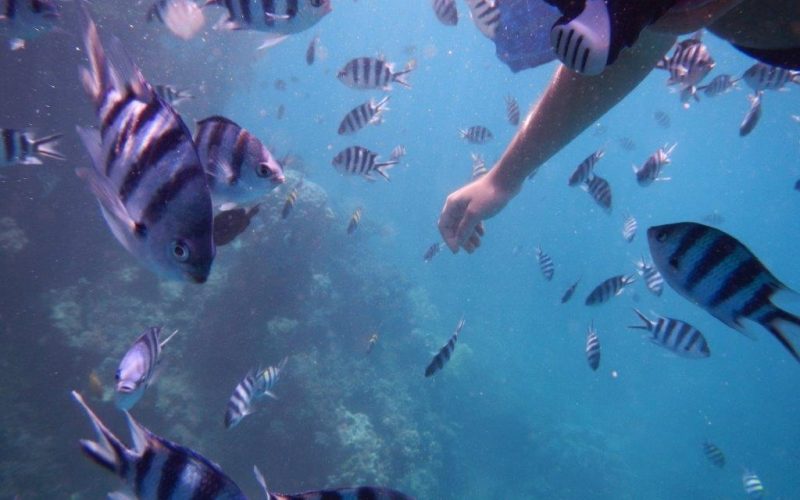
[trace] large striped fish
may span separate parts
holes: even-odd
[[[230,30],[253,30],[283,35],[295,34],[311,28],[332,11],[331,0],[206,0],[205,5],[218,5],[224,7],[227,11],[227,15],[217,24],[218,28]]]
[[[598,335],[592,323],[587,332],[585,350],[587,361],[592,370],[596,371],[599,367],[601,356],[601,349]]]
[[[217,116],[212,116],[198,122],[194,139],[200,159],[205,169],[212,198],[215,206],[227,203],[247,204],[260,198],[283,183],[285,179],[282,167],[258,138],[228,118]]]
[[[678,143],[676,143],[671,146],[666,145],[662,148],[657,149],[646,161],[641,167],[632,166],[638,184],[643,187],[650,185],[654,181],[663,181],[670,180],[670,178],[660,176],[662,169],[667,165],[671,163],[670,157]]]
[[[715,228],[692,222],[683,222],[652,227],[648,229],[648,241],[655,264],[668,284],[681,295],[704,309],[731,328],[747,333],[741,319],[748,319],[762,325],[800,362],[800,354],[788,336],[790,331],[795,337],[800,330],[800,317],[779,308],[770,300],[777,292],[793,293],[770,272],[746,246],[728,234]]]
[[[739,78],[735,78],[728,74],[719,74],[710,83],[697,88],[698,91],[702,91],[706,97],[715,97],[721,95],[738,88]]]
[[[425,377],[429,377],[442,369],[449,360],[455,348],[459,333],[460,333],[465,323],[465,319],[461,318],[458,323],[455,331],[448,341],[433,358],[425,370]]]
[[[618,275],[605,280],[595,287],[585,300],[585,305],[599,305],[622,293],[625,287],[634,282],[633,276]]]
[[[30,40],[55,29],[60,19],[60,14],[58,3],[52,0],[0,0],[0,36],[9,40],[9,46],[12,51],[25,48],[26,40]]]
[[[676,45],[671,57],[665,56],[656,64],[656,68],[667,70],[670,75],[667,85],[679,85],[684,89],[689,89],[698,85],[715,66],[715,62],[708,50],[701,40],[701,32],[697,32],[691,38],[683,40]]]
[[[64,161],[67,159],[54,147],[63,134],[55,134],[37,139],[29,132],[0,128],[0,166],[10,166],[19,164],[26,165],[37,165],[42,164],[42,158],[50,158]]]
[[[608,181],[600,176],[593,173],[586,182],[581,185],[582,189],[590,195],[597,205],[601,207],[606,213],[610,213],[612,209],[612,193],[610,185]]]
[[[177,332],[177,330],[162,342],[160,339],[161,327],[150,327],[143,332],[128,350],[122,359],[115,374],[116,386],[116,404],[119,409],[130,410],[142,396],[145,390],[151,383],[160,360],[160,356],[162,349]]]
[[[766,90],[782,90],[787,83],[793,83],[800,84],[800,71],[791,70],[766,64],[760,62],[755,64],[745,71],[742,77],[747,85],[755,92]]]
[[[472,144],[484,144],[493,138],[493,134],[487,127],[479,125],[471,126],[466,129],[460,129],[459,134],[461,138]]]
[[[351,59],[338,73],[337,78],[347,86],[356,89],[381,89],[385,91],[391,90],[391,84],[396,83],[407,88],[412,87],[405,79],[405,75],[411,72],[415,67],[414,60],[410,61],[402,71],[395,71],[393,63],[387,62],[381,58],[365,57]]]
[[[389,177],[386,171],[387,170],[398,163],[397,159],[381,162],[377,162],[378,154],[360,146],[351,146],[339,152],[332,160],[332,165],[340,172],[353,175],[360,175],[371,182],[376,179],[371,175],[374,171],[389,181]]]
[[[458,23],[458,10],[454,0],[432,0],[432,7],[437,18],[444,26],[456,26]]]
[[[568,181],[568,186],[577,186],[589,180],[593,174],[593,170],[595,166],[604,155],[604,149],[599,149],[591,154],[578,165],[571,175]]]
[[[285,358],[276,366],[271,366],[264,369],[251,369],[242,381],[237,385],[228,402],[226,409],[224,423],[227,430],[234,427],[245,417],[254,412],[254,403],[266,395],[278,399],[271,391],[280,378],[280,374],[289,358]]]
[[[338,135],[351,135],[368,125],[374,125],[382,122],[382,113],[388,110],[387,104],[390,96],[386,96],[377,103],[374,99],[363,103],[357,106],[347,113],[340,123],[338,130]]]
[[[466,0],[470,13],[471,18],[483,35],[490,39],[494,40],[500,23],[501,14],[496,0]]]
[[[215,255],[215,249],[212,237],[212,210],[210,194],[201,163],[188,130],[178,114],[156,93],[137,68],[126,56],[118,39],[113,40],[112,58],[108,58],[99,38],[96,27],[82,1],[81,9],[84,27],[84,41],[91,68],[81,68],[81,81],[94,106],[100,123],[100,130],[77,129],[92,160],[92,167],[79,169],[77,173],[87,181],[98,200],[105,220],[120,243],[149,268],[166,277],[202,283],[206,281]]]
[[[81,406],[91,421],[99,441],[80,440],[81,449],[92,461],[120,477],[139,499],[190,499],[194,498],[226,500],[246,500],[246,496],[232,480],[216,465],[196,452],[154,434],[137,422],[128,412],[124,412],[133,441],[133,448],[126,447],[103,423],[85,402],[79,393],[72,391],[72,396]]]
[[[669,350],[682,357],[691,358],[705,358],[710,356],[710,351],[707,342],[701,332],[691,325],[681,320],[657,316],[656,320],[651,320],[638,310],[633,310],[642,321],[644,325],[633,325],[628,328],[647,330],[650,334],[650,340],[654,343]]]

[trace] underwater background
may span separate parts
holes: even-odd
[[[744,89],[682,108],[677,95],[666,88],[667,72],[655,71],[630,96],[548,162],[501,214],[487,222],[483,245],[474,255],[442,253],[426,264],[421,254],[441,238],[435,225],[446,195],[471,179],[471,153],[480,152],[491,166],[516,130],[506,121],[504,95],[516,96],[524,113],[545,89],[556,63],[513,74],[495,57],[493,44],[475,28],[463,7],[457,28],[441,26],[427,1],[340,0],[318,25],[265,52],[256,50],[264,34],[219,32],[210,29],[187,43],[170,36],[161,24],[145,22],[146,3],[99,1],[90,6],[104,39],[117,35],[149,81],[188,88],[196,97],[177,108],[189,126],[212,113],[230,117],[262,139],[279,156],[292,155],[285,185],[269,194],[247,232],[231,245],[219,249],[209,281],[201,286],[164,281],[140,266],[112,237],[90,192],[73,170],[90,162],[74,130],[97,121],[78,81],[77,67],[84,64],[75,5],[63,3],[63,30],[31,41],[23,51],[0,50],[0,126],[65,134],[59,147],[70,161],[6,168],[0,173],[0,498],[101,498],[121,483],[80,455],[78,440],[93,434],[69,390],[78,389],[123,441],[130,443],[122,415],[107,398],[119,359],[143,329],[154,324],[181,331],[165,349],[160,376],[131,413],[147,428],[215,460],[252,499],[261,497],[251,469],[257,463],[272,490],[293,491],[359,484],[387,485],[423,499],[521,498],[602,499],[746,498],[740,479],[744,468],[757,472],[770,498],[800,498],[800,392],[797,362],[764,330],[757,327],[755,343],[666,288],[662,297],[651,296],[640,279],[620,296],[597,308],[582,305],[592,286],[613,275],[634,273],[633,262],[647,253],[646,227],[689,219],[717,226],[744,242],[789,288],[800,289],[797,255],[800,194],[792,188],[800,173],[799,88],[764,95],[762,120],[750,136],[740,138],[736,129],[749,106]],[[352,90],[337,82],[336,73],[351,57],[380,55],[400,66],[416,59],[408,90],[395,84],[383,123],[346,138],[335,134],[340,118],[355,105],[386,93]],[[638,323],[632,308],[687,320],[705,334],[713,355],[703,360],[680,359],[626,327]],[[273,399],[229,432],[221,425],[228,396],[250,367],[275,363],[290,356]],[[387,181],[341,176],[329,163],[338,150],[355,143],[386,156],[400,143],[409,151]],[[597,169],[612,185],[615,206],[610,216],[565,181],[576,165],[601,146],[607,150]],[[640,188],[631,170],[665,142],[678,144],[665,173],[671,180]],[[712,74],[740,74],[754,62],[708,33],[704,39],[718,64]],[[467,321],[450,363],[434,377],[424,378],[424,368],[462,317]],[[586,330],[593,320],[603,347],[599,371],[588,369],[584,352]],[[481,124],[496,135],[487,145],[473,147],[458,137],[458,129]],[[729,463],[722,470],[711,465],[701,451],[706,439],[723,449]],[[534,252],[538,244],[555,260],[555,278],[543,280]],[[301,174],[306,179],[290,218],[279,216],[287,194]],[[620,234],[626,210],[638,217],[640,233],[628,244]],[[312,67],[303,60],[308,43],[317,34],[323,49]],[[363,208],[360,227],[351,236],[344,230],[355,207]],[[580,278],[574,300],[560,305],[564,289]],[[656,110],[671,116],[669,129],[655,123]],[[368,341],[375,332],[380,338],[368,355]],[[636,146],[630,152],[619,144],[626,137]]]

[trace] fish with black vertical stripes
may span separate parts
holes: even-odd
[[[29,132],[4,128],[0,128],[0,166],[25,165],[42,165],[42,158],[47,158],[65,161],[66,159],[55,147],[63,134],[54,134],[46,137],[36,138]]]
[[[719,468],[723,468],[726,463],[726,459],[724,454],[722,450],[716,445],[709,441],[705,441],[702,446],[704,454],[709,462],[715,466]]]
[[[471,153],[472,163],[472,179],[474,180],[481,177],[489,172],[486,166],[485,161],[481,155],[476,153]]]
[[[592,174],[581,186],[583,190],[590,194],[592,198],[602,209],[608,213],[610,213],[612,209],[612,193],[610,185],[607,180],[596,174]]]
[[[699,306],[730,327],[747,334],[742,320],[747,319],[762,325],[800,362],[800,354],[789,336],[797,339],[800,332],[800,317],[779,308],[770,300],[778,293],[796,297],[796,293],[792,291],[776,278],[746,246],[730,235],[718,229],[693,222],[683,222],[652,227],[648,229],[648,241],[655,264],[668,284],[682,296]]]
[[[701,40],[701,34],[699,30],[691,38],[680,41],[676,46],[671,56],[665,56],[656,64],[656,68],[667,70],[671,74],[666,85],[680,85],[683,90],[688,89],[698,85],[715,66],[715,62],[705,45]]]
[[[743,137],[749,135],[758,123],[762,113],[761,107],[762,91],[758,91],[755,95],[749,95],[748,99],[750,102],[750,107],[739,127],[739,135]]]
[[[585,350],[587,361],[590,367],[595,372],[599,367],[601,356],[601,348],[599,338],[592,322],[592,323],[587,332]]]
[[[554,275],[555,269],[554,263],[551,257],[541,249],[538,245],[535,250],[537,259],[539,266],[541,272],[546,281],[551,281]]]
[[[461,317],[456,327],[455,331],[448,341],[433,358],[425,370],[425,377],[429,377],[441,370],[451,357],[460,333],[466,321]]]
[[[472,126],[466,129],[460,129],[459,134],[461,138],[472,144],[485,144],[493,138],[493,134],[487,127],[476,125],[477,126]]]
[[[176,36],[184,40],[188,40],[194,37],[202,28],[205,23],[205,19],[202,9],[192,0],[156,0],[147,12],[147,22],[158,20],[163,24]]]
[[[161,327],[149,327],[141,334],[128,350],[122,359],[115,374],[116,386],[116,406],[123,410],[129,410],[139,401],[145,390],[153,381],[156,368],[159,363],[162,349],[177,332],[173,332],[169,337],[162,341],[160,339]]]
[[[187,100],[195,98],[188,90],[181,89],[169,84],[154,85],[154,89],[164,101],[172,106],[176,106]]]
[[[585,300],[585,305],[598,305],[606,302],[612,298],[622,293],[625,287],[631,284],[635,281],[632,275],[618,275],[605,280],[595,287]]]
[[[749,87],[755,92],[767,90],[782,90],[787,83],[791,83],[800,84],[800,71],[791,70],[758,62],[745,71],[742,78]]]
[[[102,213],[117,240],[133,255],[158,274],[170,278],[202,283],[207,280],[215,254],[212,229],[213,219],[211,197],[203,167],[187,127],[172,107],[159,97],[134,64],[126,55],[119,39],[113,39],[109,58],[83,1],[79,3],[84,29],[83,39],[91,67],[81,69],[81,81],[94,106],[100,126],[99,130],[77,129],[92,161],[92,167],[78,169],[77,174],[86,180],[100,205]]]
[[[282,219],[286,219],[289,215],[293,209],[296,203],[299,193],[300,188],[301,190],[303,183],[302,178],[295,186],[287,196],[282,209],[281,214]]]
[[[663,291],[663,286],[664,280],[660,273],[656,267],[647,262],[643,256],[639,261],[635,262],[635,266],[638,273],[644,280],[646,286],[650,292],[657,296],[661,295]]]
[[[628,213],[624,221],[622,231],[622,235],[624,239],[628,242],[632,242],[635,237],[638,228],[638,224],[636,218],[632,214]]]
[[[687,322],[677,319],[658,316],[653,320],[644,315],[640,310],[634,309],[635,314],[642,320],[643,325],[633,325],[628,328],[647,330],[650,334],[649,340],[655,344],[665,348],[682,357],[694,359],[710,357],[710,351],[706,339],[699,330]]]
[[[9,40],[9,48],[13,51],[25,48],[27,40],[34,39],[42,34],[56,30],[61,16],[58,3],[52,0],[0,0],[0,36]]]
[[[568,181],[568,186],[577,186],[589,180],[593,174],[593,170],[595,166],[604,155],[604,149],[599,149],[591,154],[578,165],[571,175]]]
[[[383,58],[365,57],[351,59],[338,73],[337,77],[342,83],[351,88],[358,89],[381,89],[385,91],[391,90],[391,84],[396,83],[406,88],[411,88],[410,84],[405,80],[406,75],[415,69],[415,61],[409,61],[403,70],[395,71],[393,63],[386,62]]]
[[[270,366],[264,369],[251,369],[236,387],[230,398],[226,408],[224,423],[227,430],[232,428],[240,423],[242,419],[254,412],[254,403],[266,395],[278,399],[271,391],[278,381],[281,373],[285,366],[288,358],[284,358],[277,366]]]
[[[506,112],[506,116],[509,123],[514,126],[518,126],[520,119],[520,112],[519,105],[516,99],[510,95],[505,96]]]
[[[430,262],[440,251],[444,244],[440,242],[438,243],[433,243],[426,251],[423,256],[424,263]]]
[[[360,222],[362,215],[362,209],[359,207],[354,210],[354,211],[348,223],[347,230],[347,234],[352,234],[357,228]]]
[[[368,125],[374,125],[382,122],[382,113],[390,109],[386,106],[390,96],[386,96],[379,101],[371,100],[363,103],[357,106],[347,113],[340,123],[338,130],[338,135],[351,135]]]
[[[562,305],[563,304],[569,301],[572,297],[580,281],[580,279],[574,283],[566,290],[562,296],[561,301]]]
[[[258,214],[260,209],[260,204],[257,204],[250,208],[238,207],[227,208],[227,205],[223,205],[223,209],[214,217],[214,227],[213,231],[214,237],[214,241],[217,247],[227,245],[233,241],[248,228],[250,223],[254,216]]]
[[[670,128],[671,124],[671,119],[668,113],[663,111],[659,110],[654,113],[654,118],[656,122],[660,127],[665,129]]]
[[[742,476],[742,481],[745,491],[751,499],[760,499],[764,497],[765,493],[765,489],[761,480],[754,472],[745,469]]]
[[[388,181],[390,180],[387,170],[398,163],[398,159],[393,159],[383,162],[378,162],[378,154],[360,146],[351,146],[339,152],[332,160],[332,164],[339,172],[352,175],[362,175],[366,180],[373,181],[375,180],[371,173],[376,173],[380,175]]]
[[[664,167],[672,162],[670,157],[677,145],[677,142],[671,146],[666,145],[662,148],[657,149],[646,161],[641,167],[633,166],[633,170],[638,184],[643,187],[650,185],[654,181],[666,181],[671,179],[667,177],[661,177],[661,173]]]
[[[741,78],[735,78],[731,75],[727,74],[722,74],[717,76],[709,83],[697,88],[698,91],[702,91],[706,97],[715,97],[727,93],[732,90],[738,89],[738,83]]]
[[[404,145],[398,145],[392,150],[389,156],[389,160],[396,160],[398,161],[408,153]]]
[[[496,33],[501,21],[501,13],[496,0],[466,0],[470,13],[471,18],[483,35],[490,39],[495,40]]]
[[[317,46],[320,40],[319,36],[315,36],[315,37],[311,39],[307,48],[305,55],[305,61],[309,66],[314,64],[316,58]]]
[[[286,179],[281,165],[259,139],[230,119],[219,116],[212,116],[197,122],[194,139],[200,159],[207,175],[207,180],[215,206],[227,203],[245,204],[257,200],[283,183]]]
[[[432,7],[437,18],[444,26],[456,26],[458,23],[458,10],[454,0],[432,0]]]

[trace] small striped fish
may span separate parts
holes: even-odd
[[[749,135],[758,123],[761,116],[761,106],[762,92],[759,91],[754,95],[747,96],[750,102],[750,107],[739,127],[739,135],[743,137]]]
[[[298,33],[310,28],[320,21],[323,17],[332,11],[331,0],[206,0],[205,5],[218,5],[227,9],[228,13],[217,25],[216,29],[235,30],[253,30],[284,35]],[[274,43],[268,41],[263,47],[267,47]]]
[[[186,90],[176,88],[175,86],[167,84],[163,84],[159,85],[155,85],[154,89],[161,98],[171,106],[176,106],[185,101],[190,99],[194,99],[194,96]]]
[[[147,21],[150,22],[156,19],[163,24],[176,36],[184,40],[188,40],[192,38],[202,29],[205,22],[205,18],[202,9],[192,0],[156,0],[147,12]]]
[[[348,223],[347,230],[347,234],[352,234],[357,228],[360,222],[362,214],[362,210],[360,207],[355,209]]]
[[[500,19],[501,15],[496,0],[466,0],[472,20],[484,36],[490,39],[495,40],[496,32],[500,24]]]
[[[595,371],[599,368],[601,353],[601,349],[599,339],[592,323],[587,332],[585,350],[587,361],[591,369]]]
[[[715,63],[708,50],[701,40],[701,33],[697,32],[692,38],[681,41],[676,46],[672,54],[669,58],[665,56],[657,63],[656,68],[667,70],[670,75],[667,84],[672,85],[679,84],[683,89],[698,85],[714,67]]]
[[[472,162],[472,179],[474,180],[485,175],[488,171],[484,160],[481,154],[473,153],[471,154]]]
[[[257,204],[248,209],[242,207],[238,207],[221,210],[214,218],[214,225],[213,232],[215,245],[219,247],[229,244],[233,241],[248,228],[253,217],[259,213],[260,208],[260,204]]]
[[[122,410],[129,410],[136,404],[152,381],[155,370],[158,364],[162,348],[177,332],[175,332],[162,342],[160,338],[161,327],[150,327],[143,332],[128,350],[122,359],[115,374],[116,386],[116,406]]]
[[[303,182],[302,178],[287,196],[281,213],[282,219],[286,219],[289,215],[293,208],[296,203],[298,197],[299,191],[302,188]]]
[[[444,244],[442,243],[434,243],[427,249],[423,256],[424,263],[430,262],[439,252]]]
[[[563,304],[569,301],[572,297],[580,281],[581,280],[579,280],[574,283],[566,290],[561,299],[561,303]]]
[[[406,148],[402,145],[398,145],[392,150],[389,156],[389,160],[398,161],[407,154]]]
[[[588,180],[582,184],[582,188],[589,193],[596,203],[608,213],[610,213],[612,209],[612,194],[610,184],[602,177],[592,174]]]
[[[635,237],[638,228],[638,224],[636,219],[632,214],[628,214],[625,219],[622,230],[622,235],[624,239],[628,242],[632,242]]]
[[[371,100],[361,104],[352,109],[344,118],[339,125],[338,132],[339,135],[351,135],[368,125],[381,123],[382,119],[382,113],[390,108],[386,107],[390,96],[387,96],[379,101]]]
[[[626,136],[618,137],[617,141],[620,147],[624,150],[629,152],[635,150],[636,146],[635,142],[630,138]]]
[[[599,149],[591,154],[579,164],[571,175],[568,182],[568,186],[577,186],[589,180],[593,173],[593,170],[598,161],[604,156],[604,149]]]
[[[625,287],[633,283],[634,279],[632,275],[628,276],[622,275],[618,275],[607,279],[594,288],[585,301],[585,305],[599,305],[622,293]]]
[[[425,370],[425,377],[430,377],[438,371],[442,369],[449,360],[455,348],[455,345],[458,339],[458,336],[462,329],[466,321],[462,318],[458,323],[454,333],[448,341],[433,358]]]
[[[29,132],[0,128],[0,166],[10,166],[18,164],[29,165],[38,165],[43,163],[40,157],[65,161],[67,159],[54,147],[63,134],[56,134],[40,138],[34,138]]]
[[[399,162],[395,159],[391,159],[385,162],[377,162],[378,154],[360,146],[352,146],[343,150],[336,155],[332,161],[332,164],[339,172],[354,175],[360,175],[370,181],[376,180],[371,174],[374,172],[379,174],[388,181],[389,177],[386,171]]]
[[[315,61],[316,57],[317,46],[319,43],[319,36],[315,36],[309,43],[305,55],[305,60],[308,66],[312,65]]]
[[[493,138],[492,132],[484,126],[476,125],[477,126],[472,126],[467,129],[460,129],[459,134],[461,138],[472,144],[484,144]]]
[[[659,271],[652,265],[650,265],[642,256],[642,259],[636,262],[635,266],[638,273],[643,279],[649,291],[657,296],[661,295],[663,291],[663,285],[664,281]]]
[[[796,71],[773,66],[758,62],[745,71],[743,78],[746,84],[755,92],[766,90],[780,90],[788,83],[793,83],[800,84],[800,71]]]
[[[337,78],[347,86],[356,89],[381,89],[385,91],[391,90],[391,84],[396,83],[406,88],[411,88],[410,84],[405,80],[405,75],[411,72],[416,65],[411,60],[402,71],[395,72],[393,63],[389,63],[380,58],[361,57],[350,60],[338,73]]]
[[[97,436],[97,441],[81,440],[80,445],[85,455],[95,463],[119,476],[139,499],[185,499],[192,498],[246,500],[246,496],[230,478],[215,464],[198,453],[154,434],[137,422],[129,413],[124,412],[134,445],[133,449],[126,447],[104,424],[89,407],[79,393],[72,391],[72,396],[81,406],[91,421]]]
[[[251,369],[236,387],[227,404],[224,422],[226,429],[234,428],[245,417],[254,412],[254,402],[266,395],[275,398],[271,390],[277,382],[281,371],[285,366],[288,358],[284,358],[277,367],[269,367],[265,369]]]
[[[670,156],[673,152],[678,143],[676,143],[671,146],[666,145],[662,148],[657,149],[646,161],[641,167],[632,166],[639,185],[644,187],[649,185],[654,181],[663,181],[670,180],[670,178],[660,176],[662,169],[671,162]]]
[[[671,119],[669,114],[663,111],[659,110],[654,113],[654,118],[657,124],[662,128],[666,129],[670,128],[671,124]]]
[[[714,444],[709,441],[705,441],[702,446],[704,454],[710,463],[719,468],[723,468],[725,466],[726,460],[725,456],[721,449]]]
[[[543,276],[547,281],[551,281],[554,275],[555,270],[553,261],[549,255],[542,251],[541,247],[537,246],[536,250],[535,250],[540,270]]]
[[[765,493],[764,487],[759,477],[751,471],[745,470],[742,476],[742,481],[744,489],[748,496],[752,499],[760,499],[764,497]]]
[[[657,316],[656,320],[651,320],[635,308],[634,311],[644,324],[631,326],[628,328],[647,330],[650,334],[650,340],[654,343],[669,350],[682,357],[695,359],[700,358],[706,358],[710,356],[710,351],[707,343],[701,332],[691,325],[681,320]]]
[[[771,273],[746,246],[731,236],[715,228],[692,222],[686,222],[652,227],[648,231],[648,240],[655,264],[668,284],[676,291],[690,301],[700,306],[728,326],[743,332],[742,318],[746,318],[762,325],[800,362],[800,354],[788,337],[789,332],[796,333],[800,327],[800,318],[777,307],[770,299],[777,292],[789,292],[788,288]]]
[[[458,11],[454,0],[432,0],[432,4],[434,12],[437,18],[443,25],[450,26],[456,26],[458,22]]]
[[[519,125],[520,117],[520,111],[518,103],[516,99],[510,95],[505,96],[506,114],[508,122],[515,127]]]
[[[717,76],[708,84],[697,88],[698,91],[702,91],[706,97],[715,97],[721,95],[738,88],[738,83],[740,79],[734,79],[730,74],[722,74]]]

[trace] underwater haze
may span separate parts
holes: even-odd
[[[603,499],[748,498],[741,483],[744,470],[757,473],[769,498],[800,499],[800,364],[761,326],[747,325],[756,341],[730,328],[665,285],[660,297],[649,292],[633,263],[649,256],[647,227],[691,220],[717,227],[743,242],[788,288],[800,289],[797,261],[800,163],[800,87],[764,92],[761,120],[751,134],[740,138],[738,127],[749,107],[747,87],[683,107],[663,71],[653,71],[633,93],[545,164],[501,214],[485,222],[486,235],[476,253],[441,251],[426,263],[422,254],[441,239],[436,223],[447,195],[472,179],[472,153],[480,153],[491,167],[517,130],[507,121],[504,97],[515,96],[524,115],[546,88],[557,62],[513,74],[495,55],[495,46],[474,26],[462,1],[456,28],[439,23],[428,0],[337,0],[321,22],[264,51],[264,33],[212,29],[223,9],[207,8],[204,29],[188,42],[174,37],[162,23],[145,21],[149,2],[101,1],[88,5],[104,42],[116,35],[149,82],[188,90],[194,97],[175,106],[189,128],[210,115],[227,116],[258,137],[283,164],[287,181],[258,200],[261,208],[234,243],[218,247],[207,283],[172,282],[150,271],[114,239],[87,184],[74,171],[92,163],[75,130],[98,125],[76,69],[87,65],[77,2],[62,2],[61,30],[28,40],[23,50],[0,49],[0,127],[63,135],[57,148],[68,160],[4,167],[0,172],[0,369],[0,498],[99,498],[122,487],[120,479],[82,456],[78,440],[93,438],[93,429],[69,392],[76,389],[123,442],[132,445],[124,417],[114,404],[115,371],[128,348],[148,326],[179,333],[164,347],[157,374],[130,414],[154,433],[192,449],[218,464],[250,498],[264,498],[252,472],[255,463],[272,491],[290,492],[359,485],[386,486],[420,499],[548,498]],[[647,339],[633,311],[682,319],[702,331],[712,354],[706,359],[681,358]],[[251,368],[277,365],[289,357],[273,392],[231,430],[224,427],[225,408],[233,390]],[[383,56],[400,70],[413,59],[417,66],[389,91],[348,89],[336,75],[351,58]],[[354,144],[370,148],[385,162],[398,144],[408,150],[398,164],[372,182],[337,171],[330,162],[339,151]],[[566,184],[576,165],[601,147],[606,152],[595,168],[613,187],[613,210],[608,214],[583,190]],[[338,136],[339,122],[354,106],[391,95],[381,123]],[[754,62],[709,33],[703,39],[717,63],[713,73],[740,75]],[[663,180],[641,188],[632,170],[659,148],[677,143]],[[586,307],[583,300],[603,279],[634,274],[637,281],[603,305]],[[465,322],[448,364],[429,378],[424,370],[463,318]],[[596,372],[587,365],[586,333],[593,323],[603,353]],[[484,145],[468,144],[458,130],[483,125],[495,136]],[[535,252],[539,246],[554,262],[553,280],[544,279]],[[706,440],[723,450],[727,464],[717,468],[703,452]],[[621,234],[628,212],[638,220],[638,232],[630,244]],[[288,195],[304,179],[289,216],[280,215]],[[317,35],[316,61],[306,64],[306,48]],[[787,293],[786,309],[800,314],[800,299]],[[351,235],[346,228],[357,207],[362,217]],[[560,303],[566,289],[580,279],[572,300]],[[654,118],[657,111],[669,116],[668,127]]]

